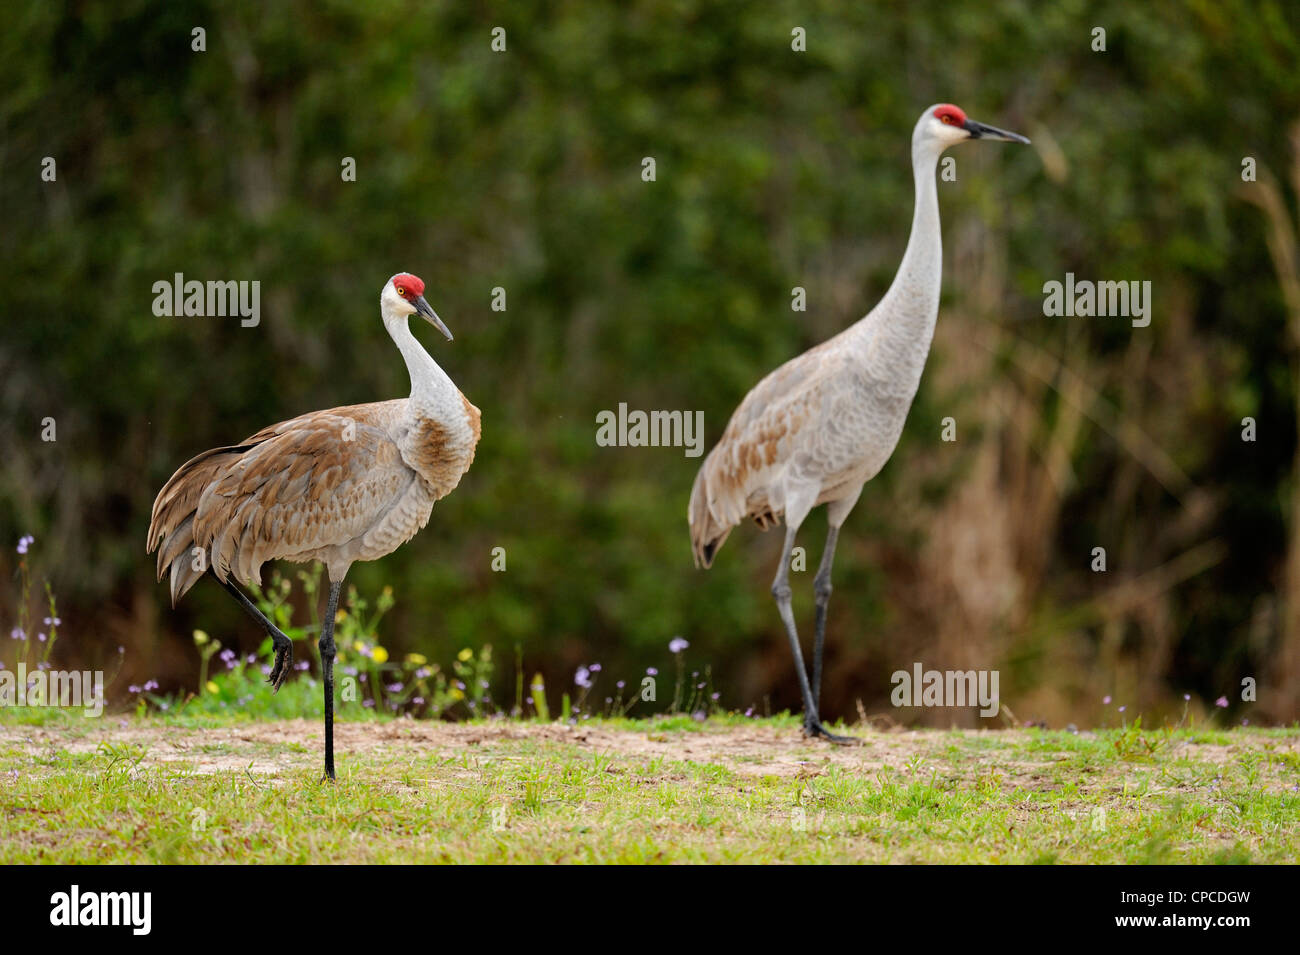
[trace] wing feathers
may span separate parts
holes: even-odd
[[[191,547],[205,547],[208,564],[223,581],[232,574],[244,582],[255,581],[265,560],[294,556],[320,548],[343,545],[363,535],[377,517],[385,513],[414,478],[387,430],[400,401],[333,409],[304,416],[263,429],[238,446],[205,451],[181,467],[164,486],[155,501],[148,537],[149,550],[159,547],[159,578],[170,566],[172,599],[176,602],[203,573],[192,570]]]

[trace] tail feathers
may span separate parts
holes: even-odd
[[[706,569],[711,567],[714,557],[730,533],[730,529],[726,529],[716,538],[706,543],[696,551],[696,565]]]
[[[171,565],[170,580],[170,594],[173,608],[181,598],[203,575],[205,571],[196,569],[198,562],[188,554],[184,554],[173,561]]]
[[[164,486],[155,500],[146,542],[148,552],[158,549],[157,573],[159,581],[170,571],[170,593],[173,606],[202,576],[209,566],[224,581],[229,571],[221,552],[214,552],[214,542],[209,541],[202,554],[196,554],[195,521],[203,495],[238,457],[254,445],[246,444],[241,446],[218,448],[200,454],[178,469]]]
[[[692,491],[688,508],[688,516],[695,567],[709,568],[717,552],[725,541],[731,528],[717,521],[709,505],[706,473],[707,463],[697,474]]]

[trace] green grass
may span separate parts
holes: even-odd
[[[757,721],[725,716],[702,724],[683,718],[599,721],[576,726],[506,721],[451,724],[413,719],[341,723],[336,785],[320,784],[320,726],[308,721],[264,721],[214,715],[82,718],[72,712],[6,711],[0,721],[0,862],[839,862],[1295,862],[1300,819],[1300,730],[1107,730],[1082,734],[1036,730],[877,732],[852,727],[866,745],[846,750],[803,741],[793,717]]]

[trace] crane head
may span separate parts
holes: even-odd
[[[956,143],[974,139],[985,139],[1026,144],[1030,142],[1026,137],[970,119],[961,108],[951,104],[937,104],[928,108],[922,115],[914,134],[914,144],[925,142],[937,145],[940,151]]]
[[[411,273],[398,273],[391,277],[381,295],[381,302],[388,313],[403,317],[418,313],[443,334],[449,340],[453,340],[453,335],[425,299],[423,293],[426,286],[421,279]]]

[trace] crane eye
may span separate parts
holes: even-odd
[[[397,291],[399,295],[405,297],[406,293],[405,289],[401,287],[397,287]]]
[[[944,113],[940,117],[942,123],[949,125],[953,125],[954,120],[951,114]]]

